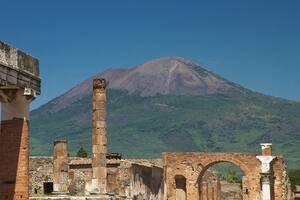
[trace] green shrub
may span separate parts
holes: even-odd
[[[238,177],[237,173],[235,172],[237,171],[228,170],[230,171],[228,171],[222,176],[222,180],[224,180],[230,183],[240,183],[241,181]]]
[[[86,158],[88,155],[86,150],[82,147],[81,146],[76,155],[77,157]]]
[[[296,189],[296,185],[300,185],[300,169],[292,169],[288,171],[288,173],[290,180],[293,191],[294,190]]]

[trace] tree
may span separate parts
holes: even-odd
[[[294,190],[296,189],[296,185],[300,185],[300,169],[292,169],[288,171],[288,173],[290,180],[293,191]]]
[[[86,158],[88,156],[87,151],[83,148],[85,147],[80,147],[80,148],[77,153],[76,155],[77,157]]]
[[[239,179],[237,174],[236,171],[228,170],[230,171],[225,172],[227,173],[222,176],[222,180],[224,180],[230,183],[236,183],[241,182]]]

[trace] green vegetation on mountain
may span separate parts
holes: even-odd
[[[272,142],[274,146],[274,153],[283,154],[288,162],[288,167],[293,167],[300,164],[300,102],[289,101],[253,92],[223,78],[207,70],[201,66],[184,59],[168,57],[150,61],[136,67],[123,69],[119,68],[107,70],[84,81],[73,88],[69,91],[37,109],[31,112],[31,155],[51,155],[53,140],[62,139],[67,139],[71,155],[75,155],[78,148],[82,146],[87,147],[87,152],[91,150],[91,122],[92,82],[93,78],[101,76],[106,79],[108,84],[107,97],[107,121],[108,151],[113,152],[121,152],[125,157],[136,158],[147,158],[160,157],[161,152],[172,151],[215,151],[260,152],[260,142]]]
[[[289,167],[299,165],[300,129],[300,103],[267,96],[246,90],[242,93],[222,93],[206,95],[160,95],[143,97],[136,93],[130,95],[123,91],[110,89],[107,93],[107,104],[108,114],[107,118],[108,132],[108,148],[110,152],[121,152],[125,157],[146,158],[159,157],[161,152],[168,151],[227,151],[260,152],[260,142],[272,142],[274,146],[274,153],[283,154],[288,162]],[[75,155],[77,149],[81,146],[88,147],[88,152],[91,148],[91,95],[88,95],[58,111],[53,110],[58,101],[55,99],[31,113],[31,155],[49,155],[52,151],[52,141],[58,139],[67,139],[71,155]]]

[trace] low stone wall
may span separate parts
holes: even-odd
[[[31,197],[28,199],[33,200],[133,200],[130,198],[123,197],[117,196],[108,195],[94,196],[70,196],[64,195],[66,196],[58,196],[36,197]]]
[[[107,192],[108,194],[130,197],[137,196],[140,192],[147,197],[151,196],[151,199],[159,200],[163,193],[162,189],[163,187],[163,170],[161,167],[161,160],[118,160],[110,159],[107,164]],[[46,186],[45,184],[53,184],[53,157],[30,157],[30,168],[29,172],[30,178],[30,196],[34,199],[50,194],[45,194]],[[85,195],[85,185],[87,181],[91,180],[92,173],[91,162],[91,158],[83,158],[69,157],[69,184],[68,188],[70,195],[76,196]],[[50,196],[46,198],[55,198]],[[144,188],[141,190],[138,188]]]

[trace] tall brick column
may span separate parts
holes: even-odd
[[[68,158],[67,141],[64,140],[54,141],[53,161],[53,171],[54,175],[53,180],[53,185],[54,193],[60,194],[61,193],[68,193],[68,182],[69,176],[68,178],[69,169],[68,162]]]
[[[93,108],[92,121],[93,125],[92,134],[92,175],[93,173],[92,182],[92,193],[99,193],[103,194],[106,193],[107,178],[106,159],[107,149],[106,126],[106,83],[105,79],[99,78],[101,79],[93,79]]]
[[[0,109],[0,125],[1,129],[0,136],[0,200],[25,200],[29,199],[29,115],[29,109],[30,103],[40,92],[40,85],[38,60],[17,49],[10,46],[0,41]]]
[[[29,141],[29,135],[28,118],[21,118],[5,119],[1,121],[0,146],[0,156],[1,160],[0,171],[0,199],[12,199],[16,200],[21,199],[29,199],[28,187],[29,183],[28,174],[28,168],[29,162],[28,158],[29,154],[29,149],[28,145]],[[2,103],[2,108],[5,107]]]

